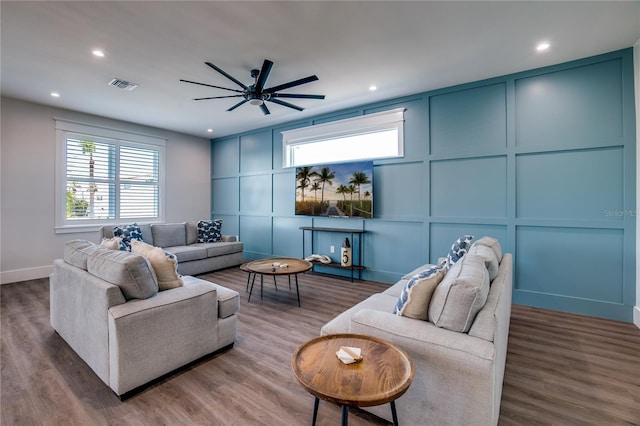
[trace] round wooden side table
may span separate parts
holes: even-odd
[[[306,272],[312,269],[312,264],[305,260],[290,258],[269,258],[252,261],[242,265],[243,270],[249,272],[249,279],[252,272],[254,274],[250,287],[248,281],[249,293],[248,301],[250,301],[254,285],[255,277],[258,273],[260,276],[260,295],[262,301],[263,293],[263,287],[264,275],[273,275],[275,285],[275,277],[284,275],[289,277],[294,276],[296,288],[298,304],[300,307],[300,299],[298,281],[298,274]]]
[[[354,334],[336,334],[322,336],[311,340],[298,347],[293,354],[291,363],[293,371],[297,379],[308,392],[315,396],[313,420],[315,426],[320,399],[335,403],[342,407],[342,424],[347,425],[349,407],[365,407],[390,403],[394,425],[398,424],[395,401],[407,391],[413,379],[414,373],[413,363],[406,352],[388,342],[374,337]],[[360,362],[345,364],[337,358],[336,353],[343,346],[356,347],[361,348],[363,358]]]

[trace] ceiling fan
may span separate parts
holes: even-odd
[[[244,84],[215,65],[209,62],[205,62],[206,65],[212,68],[242,88],[242,90],[229,88],[181,79],[179,80],[182,82],[221,89],[239,93],[234,95],[195,98],[196,101],[214,99],[241,97],[242,100],[226,110],[231,111],[248,102],[252,105],[259,105],[265,115],[271,114],[264,102],[270,102],[301,111],[305,109],[301,107],[282,100],[279,98],[310,99],[325,99],[324,95],[280,93],[280,91],[318,80],[316,75],[311,76],[268,88],[264,88],[266,82],[274,62],[265,59],[261,69],[259,70],[255,69],[251,70],[251,76],[254,80],[254,83],[248,86]]]

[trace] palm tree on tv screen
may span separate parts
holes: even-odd
[[[323,167],[317,175],[316,177],[316,181],[322,183],[321,194],[321,204],[325,203],[324,202],[324,194],[325,184],[328,184],[329,186],[333,185],[333,180],[336,174],[327,167]]]
[[[358,198],[359,204],[361,207],[361,193],[360,191],[361,185],[367,184],[371,182],[368,176],[363,172],[354,172],[351,179],[350,179],[349,183],[355,187],[358,193]]]
[[[299,185],[296,187],[301,189],[301,201],[304,202],[305,190],[309,185],[310,178],[317,174],[316,172],[312,172],[312,167],[301,167],[297,169],[296,180],[299,181]]]

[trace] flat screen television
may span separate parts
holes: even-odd
[[[355,162],[296,167],[296,182],[295,215],[373,218],[373,161]]]

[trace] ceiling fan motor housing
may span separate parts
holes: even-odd
[[[243,90],[229,88],[187,80],[181,79],[182,82],[221,89],[237,93],[236,95],[218,96],[197,98],[193,100],[217,99],[224,98],[243,97],[241,101],[227,109],[227,111],[232,111],[247,102],[252,105],[259,106],[265,115],[271,114],[264,101],[267,101],[300,111],[304,110],[304,108],[282,100],[281,98],[316,99],[324,99],[325,95],[318,95],[287,93],[278,93],[281,91],[318,80],[317,76],[313,75],[286,83],[268,88],[264,87],[274,62],[265,59],[261,70],[255,69],[250,70],[251,76],[254,80],[254,84],[247,86],[215,65],[209,62],[205,62],[206,65],[218,72],[241,87]]]

